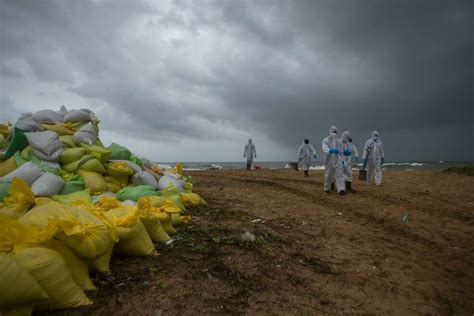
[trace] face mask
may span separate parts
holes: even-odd
[[[332,132],[331,135],[331,137],[335,138],[336,136],[337,138],[337,132]]]
[[[375,140],[379,139],[378,138],[377,134],[376,136],[373,136],[374,141]]]

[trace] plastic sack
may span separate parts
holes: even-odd
[[[176,176],[169,174],[165,174],[167,175],[162,176],[158,184],[158,188],[160,191],[163,190],[168,187],[170,183],[174,186],[181,191],[184,191],[185,181],[182,179]]]
[[[75,148],[69,148],[64,150],[61,155],[60,159],[60,163],[63,164],[67,164],[78,160],[82,158],[86,153],[86,148],[77,147]]]
[[[45,173],[36,180],[35,180],[31,186],[31,190],[35,196],[48,196],[58,194],[62,189],[65,183],[65,181],[59,176],[49,172],[45,172]]]
[[[72,135],[74,134],[76,130],[73,128],[71,124],[65,124],[61,123],[59,124],[42,124],[42,127],[46,129],[47,130],[52,131],[56,133],[60,136],[67,135]]]
[[[110,155],[111,151],[104,147],[100,145],[92,145],[85,143],[84,143],[80,146],[86,149],[87,153],[95,157],[101,161],[103,163],[104,163],[109,160]]]
[[[140,216],[140,219],[144,226],[147,232],[151,239],[154,243],[165,242],[171,240],[171,238],[166,232],[163,228],[160,221],[158,216],[154,214],[146,214]]]
[[[173,227],[172,223],[172,219],[171,214],[162,213],[161,217],[160,215],[159,218],[160,222],[162,227],[168,235],[171,235],[176,233],[177,232],[175,228]]]
[[[110,159],[117,160],[130,160],[132,154],[129,149],[125,147],[115,143],[113,143],[107,148],[111,151],[110,158]]]
[[[45,155],[45,154],[41,152],[36,150],[37,149],[32,148],[31,151],[37,158],[43,161],[54,162],[58,162],[62,153],[63,149],[61,147],[50,155]]]
[[[15,133],[16,133],[16,129],[19,129],[25,132],[31,132],[42,131],[44,130],[40,123],[34,118],[32,114],[22,114],[22,116],[18,119],[14,125],[15,129]]]
[[[103,212],[107,211],[111,209],[118,208],[122,206],[121,202],[114,197],[110,196],[101,196],[98,201],[97,200],[94,204],[94,208],[99,210]]]
[[[0,215],[1,215],[13,218],[19,218],[28,211],[27,210],[35,203],[34,196],[30,188],[25,182],[20,179],[15,177],[12,182],[8,190],[9,196],[5,198],[3,203],[0,204]]]
[[[183,216],[177,213],[173,213],[175,214],[170,214],[171,216],[171,222],[173,226],[179,226],[177,225],[187,224],[192,218],[193,217],[189,215]]]
[[[110,192],[116,193],[120,191],[122,188],[121,186],[115,183],[111,182],[106,182],[107,186],[107,190]]]
[[[79,257],[72,250],[59,240],[52,239],[44,244],[45,246],[54,250],[58,252],[62,256],[66,263],[77,285],[82,289],[86,291],[92,291],[97,289],[90,278],[89,273],[88,263],[86,260]]]
[[[92,111],[88,109],[80,109],[78,110],[71,110],[66,113],[63,119],[63,122],[87,122],[93,120],[95,116],[94,115]]]
[[[31,185],[43,172],[39,167],[34,164],[30,162],[27,162],[20,167],[15,170],[11,172],[7,175],[0,178],[0,182],[12,182],[13,178],[15,177],[19,178],[24,181],[29,185]]]
[[[138,210],[134,207],[123,207],[110,210],[104,214],[109,220],[115,224],[119,235],[119,241],[114,248],[114,252],[121,255],[131,255],[138,256],[153,255],[157,254],[152,241],[145,228],[139,218]]]
[[[13,156],[11,156],[11,157],[4,161],[0,163],[0,177],[2,177],[9,174],[10,172],[14,171],[17,167],[16,161],[15,160]]]
[[[30,155],[30,162],[34,164],[42,170],[42,171],[49,172],[56,174],[60,174],[61,172],[61,167],[58,162],[40,160],[39,158],[34,155]]]
[[[67,194],[55,195],[51,196],[52,199],[60,203],[65,204],[91,204],[92,202],[89,189],[79,191]]]
[[[198,194],[194,193],[181,193],[181,199],[185,207],[191,207],[189,208],[197,207],[203,205],[207,205],[207,204]]]
[[[44,124],[44,123],[49,124],[56,124],[62,122],[64,115],[59,112],[54,111],[46,109],[45,110],[41,110],[33,114],[33,118],[38,122]]]
[[[30,273],[8,254],[0,251],[0,310],[6,311],[5,310],[25,305],[33,304],[39,301],[44,301],[48,299],[48,295],[43,290]]]
[[[35,302],[35,310],[51,310],[89,305],[92,303],[85,295],[83,291],[76,284],[64,260],[60,254],[39,244],[44,241],[40,233],[37,229],[20,224],[18,221],[0,218],[0,252],[7,253],[7,255],[28,272],[41,288],[47,296],[47,300]],[[22,290],[22,292],[28,292],[32,289],[37,288],[35,283],[27,282],[32,280],[23,279],[24,284],[14,283],[16,285],[11,288],[17,288]]]
[[[23,150],[24,148],[28,146],[28,141],[23,130],[16,128],[14,128],[14,132],[13,137],[7,149],[4,154],[4,159],[5,159],[9,158],[14,155],[15,152]]]
[[[132,187],[126,187],[121,190],[117,193],[117,198],[121,201],[130,200],[134,201],[138,201],[140,197],[148,196],[157,195],[157,193],[153,187],[146,185],[138,185],[140,186]]]
[[[113,242],[107,251],[102,255],[96,258],[91,260],[89,263],[89,268],[91,273],[111,274],[110,267],[110,262],[114,247],[115,247],[115,242]]]
[[[97,129],[92,123],[88,123],[88,124],[84,126],[78,131],[73,135],[73,139],[74,143],[78,146],[82,144],[93,145],[97,142],[98,138],[98,133]]]
[[[107,184],[103,176],[99,173],[81,170],[78,170],[78,175],[82,177],[84,180],[84,187],[90,189],[91,194],[106,192],[108,189]]]
[[[62,168],[66,171],[71,173],[75,173],[79,170],[101,173],[101,174],[107,172],[102,164],[98,159],[94,157],[89,155],[86,155],[82,157],[82,158],[67,164],[63,165]]]
[[[58,228],[55,236],[63,242],[82,258],[95,258],[103,254],[109,247],[111,242],[111,237],[109,229],[105,223],[86,210],[76,207],[54,202],[38,206],[32,209],[20,219],[22,223],[35,226],[40,229],[44,229],[51,225]]]
[[[43,154],[46,156],[50,156],[58,150],[63,148],[62,147],[59,137],[55,132],[49,131],[45,131],[43,132],[33,132],[25,133],[25,137],[26,136],[34,154],[39,153]]]
[[[31,151],[31,146],[27,145],[29,146],[25,147],[22,151],[21,149],[21,157],[26,160],[29,160],[30,159]]]
[[[69,181],[65,183],[61,191],[60,192],[61,195],[72,193],[74,192],[81,191],[84,189],[84,182],[82,181]]]
[[[148,172],[145,171],[140,173],[135,173],[131,178],[131,182],[135,185],[147,185],[151,186],[156,189],[158,188],[158,183],[154,177],[153,175]]]
[[[62,135],[64,136],[60,136],[59,138],[63,146],[63,147],[70,148],[76,147],[76,145],[73,140],[73,136],[69,135]]]
[[[128,184],[129,178],[134,172],[132,168],[130,168],[126,162],[112,162],[107,165],[107,174],[112,177],[118,180],[119,184],[120,183]]]
[[[131,161],[141,167],[142,167],[143,163],[141,159],[133,155],[130,157],[130,161]]]
[[[123,162],[127,163],[128,166],[132,169],[134,173],[139,173],[143,171],[143,170],[140,166],[135,163],[131,161],[125,160],[109,160],[112,162]]]

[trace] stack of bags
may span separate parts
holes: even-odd
[[[63,106],[60,111],[43,110],[33,114],[22,115],[15,124],[0,124],[0,314],[29,314],[33,311],[44,311],[75,307],[92,304],[84,292],[96,289],[88,273],[100,273],[109,274],[112,254],[135,256],[157,255],[156,245],[167,242],[176,231],[175,226],[188,222],[192,217],[184,215],[187,209],[206,204],[200,196],[192,192],[191,177],[183,177],[181,165],[164,170],[144,159],[137,158],[126,148],[115,143],[105,148],[98,137],[98,120],[92,111],[85,109],[68,111]]]

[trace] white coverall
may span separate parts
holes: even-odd
[[[329,136],[323,139],[322,144],[322,149],[325,154],[325,177],[324,190],[328,192],[331,191],[331,184],[335,182],[338,192],[345,191],[345,187],[343,171],[342,160],[343,149],[342,142],[337,138],[337,134],[334,138],[333,132],[337,132],[337,127],[332,125],[329,131]],[[330,153],[330,149],[334,149],[338,151],[337,153]]]
[[[313,158],[316,154],[316,151],[314,147],[310,144],[304,144],[304,143],[299,147],[298,152],[298,159],[301,163],[302,169],[305,170],[309,170]]]
[[[375,185],[381,185],[382,181],[382,171],[381,169],[382,161],[384,158],[383,144],[378,138],[378,131],[373,131],[371,138],[366,141],[362,158],[367,161],[367,182],[369,184],[375,173]]]
[[[349,132],[345,131],[341,136],[341,141],[343,145],[343,167],[344,181],[347,182],[352,182],[352,162],[353,158],[358,158],[358,152],[356,146],[351,142],[349,140],[351,137]]]
[[[254,144],[249,140],[248,144],[245,146],[244,151],[244,157],[246,157],[247,163],[249,165],[251,165],[255,156],[256,159],[256,149]]]

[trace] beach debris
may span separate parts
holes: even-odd
[[[255,235],[251,233],[248,231],[246,231],[243,235],[242,233],[241,239],[242,241],[246,241],[253,242],[255,241]]]
[[[405,211],[401,218],[402,222],[406,223],[408,220],[408,213],[409,212]]]
[[[336,213],[340,216],[344,215],[340,212],[338,212]]]
[[[257,219],[255,219],[250,222],[252,223],[258,223],[263,222],[263,220],[259,218]]]

